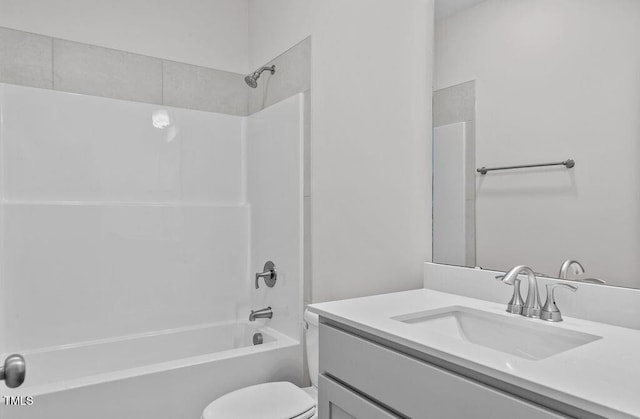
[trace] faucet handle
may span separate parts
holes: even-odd
[[[521,314],[523,307],[524,303],[522,297],[520,293],[520,285],[521,281],[519,278],[515,278],[513,284],[514,289],[512,297],[507,306],[507,312],[514,314]],[[499,275],[494,278],[498,281],[502,282],[505,276],[506,275]]]
[[[264,277],[265,282],[268,287],[274,287],[277,280],[277,272],[275,264],[271,261],[269,261],[264,264],[263,272],[255,274],[255,288],[258,289],[259,287],[259,279]]]
[[[563,283],[559,283],[555,284],[546,284],[547,294],[546,301],[541,311],[540,315],[540,319],[552,322],[558,322],[562,321],[561,313],[556,304],[554,295],[555,289],[561,287],[566,288],[573,292],[577,292],[578,288],[572,285],[567,284]]]

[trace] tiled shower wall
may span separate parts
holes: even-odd
[[[0,27],[0,82],[148,103],[243,116],[249,115],[295,94],[310,89],[310,39],[305,39],[267,64],[276,64],[277,70],[273,76],[265,72],[261,78],[257,89],[248,88],[243,79],[245,75],[182,63],[19,31]]]

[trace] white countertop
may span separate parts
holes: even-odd
[[[463,306],[511,317],[516,316],[526,322],[542,322],[538,319],[530,319],[505,312],[506,302],[501,304],[425,289],[310,305],[309,309],[325,318],[363,331],[398,344],[464,367],[482,374],[605,417],[614,418],[640,417],[640,331],[567,317],[560,323],[543,323],[553,328],[566,329],[597,335],[603,338],[579,347],[539,360],[528,360],[447,336],[428,332],[424,329],[390,318],[406,314],[453,306]]]

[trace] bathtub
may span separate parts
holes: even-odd
[[[0,384],[0,396],[13,396],[12,403],[23,401],[23,405],[8,405],[5,397],[0,398],[0,418],[5,419],[129,419],[198,419],[205,406],[214,399],[237,388],[268,381],[285,380],[300,384],[302,377],[301,346],[298,342],[270,328],[243,322],[226,322],[102,340],[22,352],[27,364],[26,382],[18,389],[9,389]],[[253,345],[253,337],[257,333],[262,334],[263,344]],[[32,396],[33,403],[28,406],[26,396]]]

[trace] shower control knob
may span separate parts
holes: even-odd
[[[264,277],[265,283],[268,287],[274,287],[277,279],[277,273],[275,265],[272,261],[269,261],[264,264],[263,272],[255,274],[255,288],[258,289],[259,287],[259,279]]]
[[[26,372],[26,364],[24,358],[20,355],[14,354],[6,358],[3,366],[0,366],[0,380],[4,380],[7,387],[12,388],[18,387],[24,383]]]

